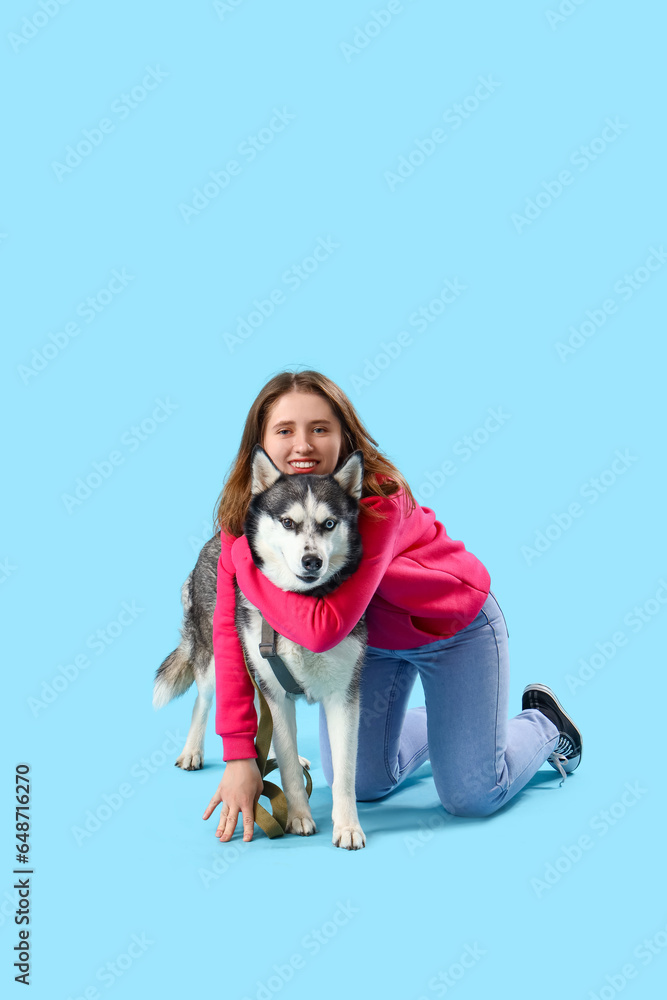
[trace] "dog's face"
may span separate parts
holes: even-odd
[[[364,468],[362,451],[354,451],[336,472],[326,475],[303,474],[291,475],[280,472],[260,445],[256,445],[251,456],[251,500],[244,528],[255,562],[275,585],[286,591],[310,592],[325,585],[340,572],[347,576],[357,568],[361,555],[361,542],[357,527],[358,505],[362,490]]]

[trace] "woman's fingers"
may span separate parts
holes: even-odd
[[[228,812],[228,807],[226,803],[223,803],[221,811],[220,818],[215,834],[216,837],[221,838],[224,832],[227,820]]]
[[[221,842],[225,842],[230,840],[236,828],[239,811],[238,808],[230,808],[223,806],[220,822],[216,831],[216,836],[219,836]]]
[[[205,811],[202,818],[205,820],[208,819],[216,807],[218,803],[222,801],[218,791],[216,791]]]
[[[248,841],[252,840],[254,829],[254,807],[252,803],[244,804],[241,808],[237,807],[229,808],[223,804],[220,821],[215,835],[223,842],[229,841],[232,837],[236,829],[239,815],[242,814],[243,826],[243,840]]]
[[[214,795],[204,811],[204,816],[203,814],[202,819],[208,819],[220,800],[217,795]]]
[[[239,815],[242,814],[243,826],[243,840],[248,841],[252,840],[254,829],[254,808],[260,793],[258,789],[253,801],[249,801],[245,795],[240,796],[240,801],[236,801],[234,805],[230,807],[229,803],[224,801],[219,787],[211,799],[202,817],[205,821],[211,816],[218,804],[222,803],[219,823],[214,835],[222,842],[228,842],[232,837],[236,828]],[[232,801],[236,800],[236,795],[231,795]]]
[[[243,807],[243,824],[244,828],[243,833],[243,840],[248,841],[252,840],[254,829],[254,804],[252,803]]]

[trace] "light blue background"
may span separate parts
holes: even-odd
[[[658,3],[585,2],[551,25],[548,2],[518,4],[407,2],[363,49],[342,49],[385,3],[280,4],[246,0],[233,6],[70,2],[22,43],[12,40],[41,9],[35,0],[4,6],[5,155],[0,247],[7,330],[3,381],[6,487],[3,544],[5,798],[1,918],[3,978],[13,991],[13,770],[23,760],[32,768],[32,994],[36,998],[145,995],[252,997],[296,953],[303,965],[275,994],[290,998],[374,995],[406,999],[441,996],[428,982],[475,945],[485,952],[455,985],[456,997],[612,996],[623,964],[636,967],[626,996],[654,997],[667,958],[641,959],[634,949],[665,930],[663,839],[664,604],[651,602],[667,574],[664,526],[664,265],[640,275],[631,297],[613,288],[667,241],[664,189],[664,11]],[[257,830],[249,848],[220,844],[201,816],[222,775],[222,747],[210,717],[204,770],[188,774],[173,766],[189,725],[193,692],[156,713],[151,706],[153,672],[179,639],[180,588],[211,528],[213,507],[237,448],[247,410],[266,379],[286,367],[317,368],[347,391],[369,431],[417,492],[448,458],[458,471],[422,501],[487,567],[510,629],[513,714],[529,681],[552,685],[585,734],[582,767],[563,784],[548,764],[507,807],[485,820],[449,817],[439,804],[427,764],[394,795],[359,808],[368,848],[350,854],[331,846],[330,795],[319,766],[316,709],[299,705],[300,752],[312,758],[317,836],[269,841]],[[223,337],[276,287],[287,293],[272,315],[232,352]],[[188,223],[179,207],[235,157],[243,170]],[[115,129],[59,181],[52,165],[106,116]],[[447,137],[393,192],[385,176],[438,126]],[[618,310],[564,362],[555,348],[611,297]],[[68,512],[62,498],[115,450],[124,458],[98,489]],[[408,317],[436,296],[447,278],[466,288],[423,333]],[[72,831],[126,782],[132,794],[80,847]],[[91,663],[43,710],[29,708],[61,668],[87,651]],[[320,238],[340,244],[297,291],[280,277],[310,254]],[[519,232],[511,219],[567,168],[573,181]],[[87,638],[116,619],[125,601],[143,609],[103,654],[95,655]],[[296,117],[249,163],[238,146],[270,123],[276,107]],[[509,416],[467,462],[454,449],[499,406]],[[521,551],[577,500],[583,513],[537,557]],[[133,277],[90,324],[77,306],[107,286],[115,269]],[[546,890],[532,885],[585,833],[594,845]],[[594,504],[580,493],[613,462],[617,448],[635,458]],[[125,118],[111,107],[144,78],[149,66],[167,75]],[[569,679],[619,630],[628,642],[577,688]],[[152,942],[120,977],[100,981],[97,971],[125,953],[134,933]],[[475,93],[480,77],[496,80],[493,92],[457,127],[442,116]],[[603,133],[608,117],[624,126],[584,171],[569,159]],[[81,330],[39,371],[25,372],[53,335],[77,319]],[[348,902],[357,910],[317,952],[305,942]],[[159,398],[175,406],[168,418],[134,446],[131,428],[150,416]],[[389,365],[364,369],[404,330],[412,339]],[[644,789],[631,807],[617,806],[628,781]],[[202,876],[221,855],[228,867],[205,886]],[[635,628],[625,618],[646,604],[646,622]],[[599,834],[601,812],[612,809],[615,823]],[[154,754],[160,763],[149,775],[140,761]],[[160,756],[172,733],[179,747]]]

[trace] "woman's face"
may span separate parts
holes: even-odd
[[[319,394],[292,390],[280,397],[270,410],[266,422],[262,446],[279,470],[287,474],[312,474],[323,475],[332,473],[337,466],[342,440],[342,431],[340,422],[334,413],[329,402]]]

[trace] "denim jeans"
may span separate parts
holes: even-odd
[[[402,651],[368,647],[361,673],[360,688],[360,716],[356,776],[356,799],[364,801],[377,799],[391,792],[424,762],[430,759],[436,791],[445,810],[459,816],[486,816],[496,811],[522,789],[555,748],[559,734],[555,725],[537,709],[528,709],[508,720],[509,661],[507,624],[495,597],[491,591],[477,617],[466,627],[451,637]],[[320,704],[320,750],[324,773],[329,786],[334,781],[325,712]],[[419,672],[425,695],[425,706],[405,709]]]

